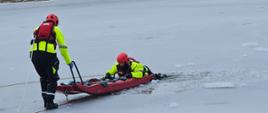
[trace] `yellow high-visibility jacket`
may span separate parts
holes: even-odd
[[[59,46],[58,46],[62,56],[63,56],[64,60],[65,60],[66,64],[70,64],[71,62],[72,61],[68,51],[68,48],[64,40],[64,36],[59,27],[58,26],[54,26],[53,30],[55,34],[56,42]],[[31,52],[33,52],[38,50],[41,51],[45,51],[49,53],[56,53],[56,48],[54,44],[52,43],[51,43],[44,41],[40,41],[39,44],[39,48],[37,48],[37,44],[34,40],[31,48],[30,51]],[[48,43],[47,46],[47,51],[46,48],[46,43]],[[37,30],[36,28],[35,30]]]
[[[131,61],[130,62],[131,73],[133,78],[142,78],[146,73],[146,69],[145,69],[143,64],[137,62]],[[118,66],[119,64],[117,63],[113,65],[111,69],[106,72],[114,77],[117,72],[118,74]]]

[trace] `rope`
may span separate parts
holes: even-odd
[[[27,91],[29,87],[26,86],[29,86],[30,75],[29,73],[25,82],[24,83],[24,87],[23,85],[24,89],[22,95],[22,97],[19,103],[19,106],[16,113],[20,113],[22,108],[24,108],[22,106],[24,103],[26,95],[26,91]],[[31,51],[30,53],[30,58],[32,61],[32,57],[33,53]]]
[[[24,87],[21,100],[20,99],[19,106],[16,113],[20,113],[23,108],[24,103],[26,95],[26,93],[29,87],[28,88],[29,84],[28,86],[29,82],[28,82],[30,79],[30,74],[28,74],[27,78],[23,86]]]
[[[19,83],[14,83],[5,85],[1,85],[0,88],[10,87],[13,86],[24,85],[27,83],[25,82],[17,82]],[[27,84],[33,84],[38,83],[41,81],[28,81]],[[88,78],[96,76],[102,76],[100,75],[90,75],[92,76],[89,75],[87,76],[83,76],[84,78]],[[60,78],[60,80],[65,80],[72,79],[72,77],[63,77],[65,78]],[[80,77],[76,77],[74,78],[78,78]]]

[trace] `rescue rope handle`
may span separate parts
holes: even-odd
[[[70,62],[73,64],[76,69],[78,75],[80,79],[82,85],[83,85],[83,81],[81,75],[77,66],[75,62],[75,61]],[[70,69],[74,83],[76,83],[76,81],[72,67],[70,67]]]

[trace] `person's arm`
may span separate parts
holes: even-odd
[[[64,60],[65,60],[66,64],[71,64],[72,61],[69,53],[68,48],[65,42],[64,37],[64,36],[59,28],[60,27],[55,26],[54,29],[55,35],[56,33],[56,38],[59,48],[60,51],[62,56],[63,56]]]
[[[143,76],[144,66],[140,63],[136,63],[132,62],[131,69],[132,69],[131,76],[134,78],[142,78]]]
[[[32,54],[34,47],[34,41],[36,37],[36,33],[39,27],[36,27],[33,32],[33,37],[30,41],[30,46],[29,50],[30,54],[30,58],[32,58]]]
[[[114,64],[111,69],[106,72],[105,78],[114,78],[116,73],[117,73],[118,69],[117,71],[117,64]]]

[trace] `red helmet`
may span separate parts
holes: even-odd
[[[52,22],[57,26],[59,22],[58,19],[58,17],[54,14],[53,13],[49,14],[46,18],[46,21],[51,21]]]
[[[117,57],[117,62],[120,64],[128,63],[129,59],[126,53],[125,52],[121,52]]]

